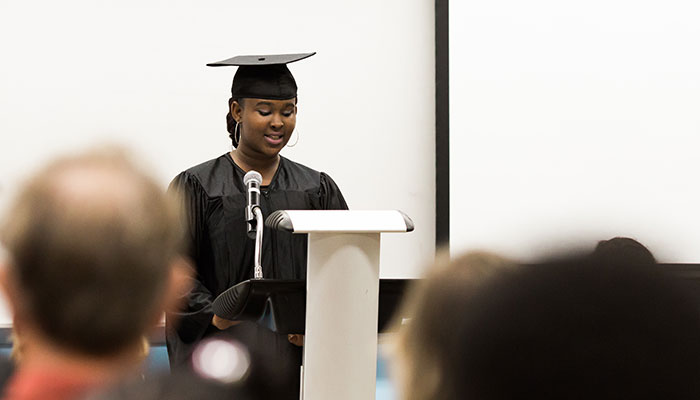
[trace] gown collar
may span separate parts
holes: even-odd
[[[277,179],[283,166],[287,162],[286,158],[280,155],[280,161],[274,174],[271,180],[269,185],[263,186],[263,188],[269,190],[273,189],[276,185]],[[243,180],[242,179],[246,172],[239,166],[235,162],[232,157],[230,152],[226,152],[224,156],[233,166],[239,176],[239,179]]]

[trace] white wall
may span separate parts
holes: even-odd
[[[593,248],[597,240],[619,235],[635,237],[650,248],[662,262],[700,262],[700,185],[696,184],[700,163],[698,148],[700,133],[700,5],[694,0],[595,0],[583,2],[498,0],[450,2],[451,106],[451,240],[453,253],[475,248],[487,248],[525,259],[544,251],[571,245]]]
[[[415,277],[434,253],[434,4],[428,0],[278,1],[139,1],[133,0],[9,1],[0,2],[0,35],[3,39],[0,68],[0,207],[5,206],[23,177],[53,155],[106,141],[126,144],[147,159],[163,186],[181,170],[231,150],[224,121],[234,68],[207,68],[204,64],[241,54],[319,52],[310,59],[289,65],[299,86],[298,146],[282,151],[289,158],[330,174],[341,188],[352,209],[401,209],[414,219],[417,231],[406,235],[384,235],[381,274],[385,277]]]

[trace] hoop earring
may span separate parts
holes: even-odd
[[[240,122],[236,122],[236,126],[234,130],[234,140],[236,147],[237,147],[240,142],[241,135],[240,126],[241,125]]]
[[[292,147],[296,146],[299,140],[300,136],[298,132],[298,130],[294,130],[297,132],[297,137],[295,142],[293,143],[295,144],[287,144],[287,147]]]

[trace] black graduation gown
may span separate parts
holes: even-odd
[[[180,173],[171,183],[170,190],[178,190],[184,197],[188,229],[189,254],[196,267],[196,278],[193,289],[187,296],[181,313],[166,315],[166,338],[171,367],[175,368],[187,362],[195,344],[205,337],[218,331],[211,323],[212,316],[211,305],[216,296],[237,283],[253,277],[254,241],[248,238],[245,218],[246,192],[243,182],[244,171],[238,167],[228,153]],[[278,169],[269,186],[262,188],[261,205],[264,217],[279,209],[297,210],[308,209],[347,209],[347,205],[338,187],[328,175],[281,157]],[[306,279],[307,235],[270,230],[267,226],[264,230],[262,258],[264,278],[287,279]],[[298,366],[301,359],[301,349],[287,342],[286,335],[278,335],[254,324],[244,322],[225,331],[253,341],[252,345],[273,348],[283,358],[292,358]]]

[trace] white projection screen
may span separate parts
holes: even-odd
[[[700,263],[700,197],[698,148],[700,127],[700,3],[692,0],[595,0],[583,2],[535,0],[526,2],[515,0],[472,1],[450,1],[450,247],[452,255],[471,249],[487,249],[526,260],[548,252],[569,248],[592,249],[598,240],[619,236],[630,236],[647,245],[661,263]]]
[[[170,1],[108,0],[1,0],[0,5],[0,61],[0,215],[4,212],[25,178],[53,157],[106,143],[117,143],[137,153],[164,188],[178,172],[231,150],[225,120],[234,68],[208,68],[204,64],[237,55],[318,52],[315,57],[289,65],[299,85],[299,112],[294,136],[299,138],[298,145],[283,150],[283,156],[329,174],[340,187],[353,210],[400,209],[412,218],[417,229],[409,234],[387,234],[382,237],[381,274],[383,278],[415,277],[435,256],[434,125],[434,9],[433,0],[361,0],[334,2],[321,0],[271,1],[183,0]],[[0,328],[10,320],[0,296]]]

